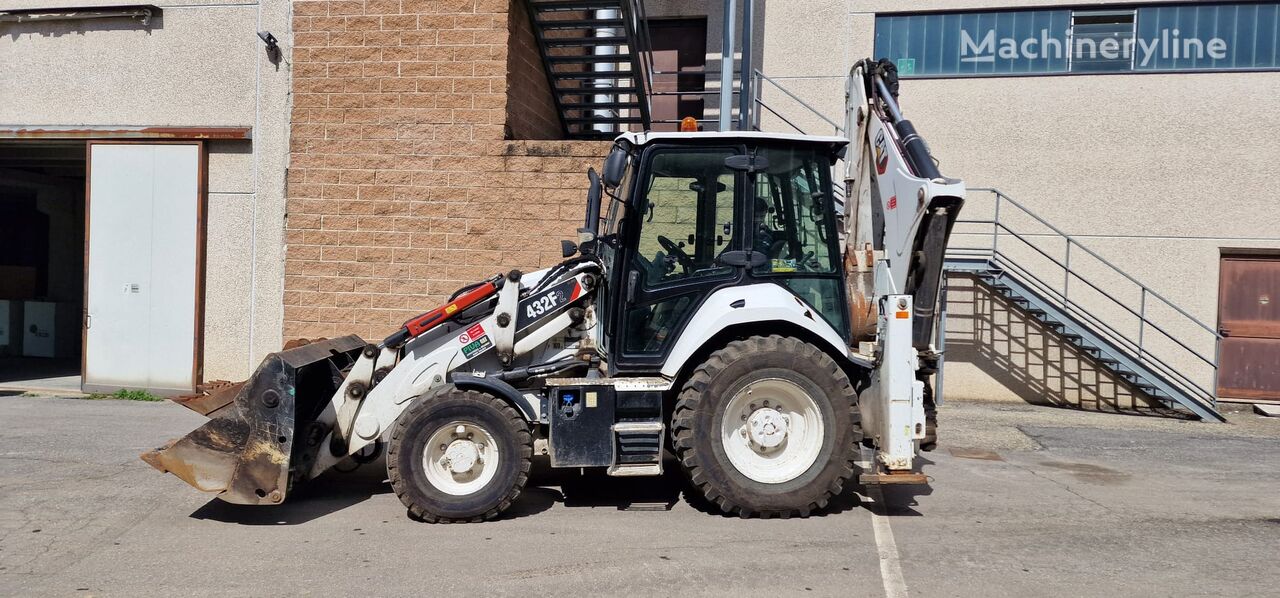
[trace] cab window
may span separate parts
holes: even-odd
[[[829,196],[829,163],[811,151],[779,150],[761,150],[767,157],[769,166],[766,172],[757,173],[754,185],[753,226],[753,249],[764,254],[768,259],[765,264],[754,269],[754,274],[785,273],[834,273],[838,264],[833,242],[834,230],[834,215]]]
[[[755,173],[752,185],[752,249],[765,255],[766,259],[762,265],[753,268],[752,274],[781,284],[813,307],[838,331],[846,331],[847,321],[841,289],[840,265],[833,200],[831,196],[830,160],[816,150],[794,149],[760,149],[767,160],[765,171]]]

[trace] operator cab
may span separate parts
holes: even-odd
[[[726,287],[765,283],[780,285],[818,314],[836,331],[847,336],[847,312],[837,231],[838,206],[832,193],[831,168],[848,143],[844,138],[734,132],[730,133],[627,133],[619,136],[604,169],[604,203],[598,223],[587,222],[599,235],[595,246],[608,275],[600,317],[604,324],[600,342],[614,373],[656,373],[693,314],[712,293]]]

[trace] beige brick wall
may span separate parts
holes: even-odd
[[[507,86],[508,91],[507,110],[507,137],[513,139],[557,139],[563,137],[563,133],[528,13],[523,0],[514,0],[511,4],[508,23],[510,34],[508,47]]]
[[[508,112],[508,4],[507,0],[301,0],[295,3],[294,95],[286,229],[285,338],[355,334],[379,340],[409,318],[439,304],[459,286],[511,268],[530,270],[560,261],[558,239],[570,238],[581,221],[587,167],[601,162],[608,143],[556,141],[504,141]]]

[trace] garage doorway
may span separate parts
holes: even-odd
[[[81,353],[80,316],[83,310],[83,296],[86,148],[84,141],[0,141],[0,385],[16,388],[79,392],[80,388]]]
[[[1280,402],[1280,254],[1252,252],[1223,252],[1220,263],[1219,306],[1219,331],[1222,336],[1220,351],[1217,393],[1220,398],[1254,401]]]

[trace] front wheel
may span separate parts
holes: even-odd
[[[474,522],[496,517],[515,501],[527,481],[532,451],[532,438],[527,425],[518,412],[500,399],[480,392],[452,389],[415,402],[398,420],[393,431],[387,455],[388,474],[394,491],[414,516],[433,523]]]
[[[829,356],[811,345],[795,338],[768,336],[735,341],[710,356],[690,377],[679,397],[673,417],[673,434],[677,455],[695,487],[722,511],[747,516],[807,516],[840,492],[852,474],[861,435],[856,395],[846,374]]]

